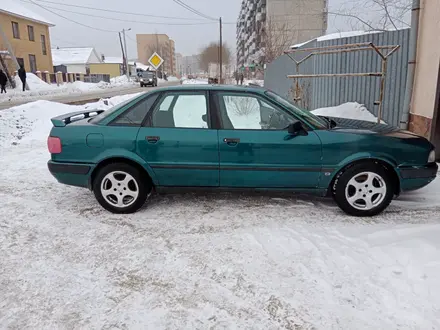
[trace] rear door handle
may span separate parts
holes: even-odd
[[[148,142],[149,143],[153,143],[153,144],[158,142],[160,139],[160,137],[158,136],[146,136],[145,138]]]
[[[223,139],[224,143],[225,143],[231,146],[233,146],[237,145],[240,141],[240,139],[238,138],[225,138]]]

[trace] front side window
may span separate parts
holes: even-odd
[[[13,34],[13,38],[18,39],[20,39],[19,24],[16,22],[12,22],[12,28]]]
[[[317,128],[322,129],[328,129],[328,123],[323,119],[315,115],[311,112],[307,110],[299,108],[284,98],[277,94],[271,91],[268,91],[264,93],[271,99],[285,107],[293,113],[298,117],[309,124]]]
[[[181,128],[208,128],[208,122],[207,99],[205,93],[193,93],[177,94],[173,93],[164,96],[152,114],[151,123],[152,127]]]
[[[273,106],[264,101],[262,98],[252,95],[219,93],[221,117],[224,129],[229,129],[244,130],[248,129],[255,130],[282,130],[287,129],[288,126],[295,121],[294,117],[284,111]]]
[[[34,30],[33,26],[29,25],[27,26],[28,30],[28,36],[30,41],[35,41]]]
[[[134,105],[129,109],[115,119],[111,124],[113,126],[140,126],[142,123],[149,110],[154,104],[159,94],[156,93],[152,95]]]

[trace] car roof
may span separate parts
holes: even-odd
[[[260,93],[265,91],[264,87],[248,86],[229,85],[209,84],[187,84],[189,85],[168,86],[155,89],[155,91],[181,91],[190,90],[195,91],[193,90],[206,91],[213,90],[213,91],[217,90],[235,92],[255,92]]]

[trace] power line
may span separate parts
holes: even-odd
[[[213,20],[217,21],[217,19],[211,17],[206,15],[195,9],[184,3],[183,1],[179,0],[173,0],[174,2],[191,12],[201,17],[205,18],[209,20]]]
[[[163,16],[147,14],[142,13],[126,12],[118,10],[114,10],[102,8],[93,7],[77,5],[61,3],[47,0],[35,0],[35,1],[53,4],[64,6],[73,7],[92,10],[109,12],[113,13],[122,14],[132,15],[146,17],[162,18],[169,19],[189,20],[193,20],[203,21],[202,19],[192,18],[181,17]]]
[[[36,3],[32,0],[29,0],[29,2],[43,9],[52,13],[53,14],[72,22],[85,27],[100,31],[105,32],[117,33],[119,31],[114,31],[110,30],[102,29],[90,26],[76,21],[68,18],[49,9],[41,5]]]
[[[149,25],[153,24],[162,25],[201,25],[214,24],[214,22],[209,22],[187,23],[177,23],[155,22],[149,22],[137,21],[126,19],[117,18],[101,16],[97,15],[89,14],[76,11],[73,11],[59,8],[45,5],[45,6],[40,5],[40,7],[49,8],[51,8],[55,10],[65,12],[72,13],[85,16],[97,18],[110,20],[115,21],[119,21],[133,23],[145,24]],[[26,0],[20,0],[24,2],[33,3]]]

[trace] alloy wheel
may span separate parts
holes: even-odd
[[[382,203],[386,197],[387,189],[386,182],[381,176],[376,173],[370,172],[363,172],[357,174],[350,179],[345,188],[345,196],[348,203],[354,208],[360,210],[370,210],[376,207]]]
[[[126,172],[122,171],[114,171],[109,173],[105,176],[101,182],[101,193],[105,200],[111,205],[115,207],[122,208],[128,207],[134,203],[137,199],[139,195],[139,186],[134,177]]]

